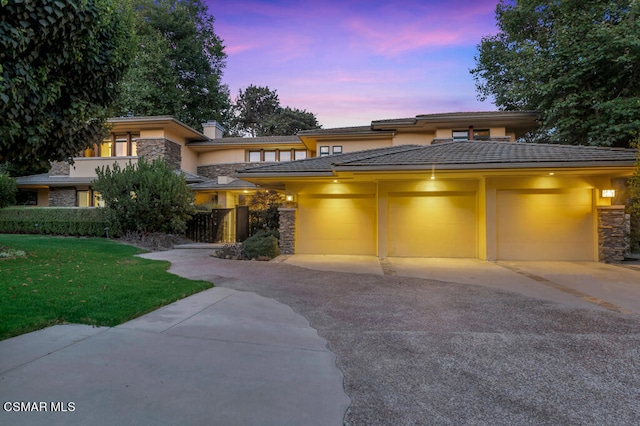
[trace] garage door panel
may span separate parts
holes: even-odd
[[[506,260],[593,260],[594,250],[592,192],[586,188],[575,190],[554,190],[498,191],[498,258]]]
[[[375,197],[371,195],[351,197],[321,197],[299,197],[298,207],[296,252],[302,254],[348,254],[375,255],[375,211]]]
[[[438,194],[434,193],[429,195],[422,194],[402,196],[393,196],[389,198],[388,248],[389,256],[410,257],[476,257],[476,198],[475,193],[456,193]]]

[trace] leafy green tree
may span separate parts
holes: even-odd
[[[540,110],[542,117],[541,133],[548,135],[551,142],[613,146],[628,146],[634,135],[640,128],[640,3],[636,0],[584,0],[580,1],[516,0],[501,0],[496,9],[498,34],[483,38],[476,59],[476,68],[472,70],[481,99],[494,98],[497,106],[505,110]]]
[[[305,110],[293,109],[289,107],[282,108],[276,90],[271,90],[266,86],[264,87],[251,85],[244,90],[240,90],[233,107],[234,115],[232,122],[232,133],[240,135],[261,136],[294,135],[299,131],[320,128],[315,115]]]
[[[289,107],[279,108],[276,113],[269,117],[266,123],[264,136],[287,135],[294,135],[303,130],[319,129],[320,127],[314,114],[305,110],[293,109]]]
[[[0,208],[2,208],[16,204],[17,185],[15,179],[11,177],[7,174],[0,172]]]
[[[248,203],[249,213],[249,220],[250,234],[254,235],[261,231],[272,231],[277,233],[279,228],[279,215],[278,208],[282,205],[283,199],[282,195],[274,191],[257,191],[250,199]]]
[[[16,166],[42,164],[55,160],[66,160],[102,136],[105,121],[109,114],[107,109],[117,97],[118,84],[130,62],[132,10],[127,0],[2,0],[0,17],[0,161],[12,161]]]
[[[628,205],[628,211],[631,217],[631,248],[633,252],[640,252],[640,152],[639,150],[636,162],[636,169],[634,175],[628,179],[629,196]],[[640,139],[637,139],[631,144],[636,148],[640,149]]]
[[[227,58],[221,40],[214,32],[214,17],[209,15],[207,5],[201,0],[134,0],[136,41],[139,46],[133,65],[125,77],[122,86],[122,92],[115,115],[132,116],[171,115],[194,128],[201,129],[204,122],[214,120],[224,124],[228,123],[230,107],[228,87],[220,82]]]
[[[265,136],[268,127],[267,122],[277,112],[280,107],[280,103],[276,91],[271,91],[267,86],[263,87],[251,85],[244,90],[240,89],[233,108],[235,115],[232,122],[233,127],[241,134],[247,134],[254,137],[259,136]]]
[[[129,164],[123,169],[115,162],[112,168],[108,166],[96,169],[97,178],[94,182],[94,189],[99,192],[105,204],[115,228],[122,232],[132,232],[144,235],[155,232],[174,233],[184,233],[192,209],[193,195],[186,183],[184,176],[177,175],[171,167],[163,160],[159,159],[149,162],[141,158],[137,164]]]

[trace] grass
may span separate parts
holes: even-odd
[[[185,279],[168,273],[169,262],[144,259],[133,256],[143,251],[134,247],[117,243],[111,240],[95,238],[76,238],[33,235],[5,235],[0,235],[0,253],[5,253],[0,259],[0,340],[60,323],[78,323],[99,326],[115,326],[177,300],[211,287],[212,283]]]

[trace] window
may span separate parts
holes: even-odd
[[[454,141],[457,140],[468,140],[469,138],[468,130],[453,130],[452,135]]]
[[[489,140],[490,138],[490,131],[487,129],[474,130],[473,133],[473,139],[476,140]]]
[[[137,156],[137,142],[132,139],[138,138],[140,134],[125,133],[127,134],[111,134],[110,138],[104,141],[99,145],[98,152],[98,156],[103,157],[110,157],[114,156],[118,157],[133,156]],[[93,153],[88,153],[91,155],[84,155],[87,156],[93,156]]]
[[[338,154],[342,154],[342,146],[333,146],[332,148],[332,152],[334,155]]]
[[[250,151],[249,154],[249,162],[260,162],[261,160],[261,152],[259,151]]]
[[[264,161],[267,162],[275,162],[276,160],[276,151],[265,151],[264,154]]]
[[[77,200],[77,206],[80,207],[90,207],[91,205],[91,200],[90,191],[88,190],[79,190],[76,192]]]
[[[95,191],[93,191],[93,206],[98,207],[105,207],[105,203],[104,200],[99,192]]]
[[[297,160],[306,159],[307,157],[307,151],[305,150],[295,150],[294,159]]]
[[[319,156],[321,157],[324,156],[328,156],[330,153],[330,147],[328,146],[320,146]]]
[[[291,151],[280,151],[279,154],[279,161],[291,161]]]

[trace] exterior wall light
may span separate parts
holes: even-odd
[[[285,200],[288,202],[293,202],[295,201],[295,197],[294,194],[287,193],[286,195],[285,193]]]
[[[602,190],[602,197],[605,198],[611,198],[615,197],[616,193],[615,189],[606,189]]]

